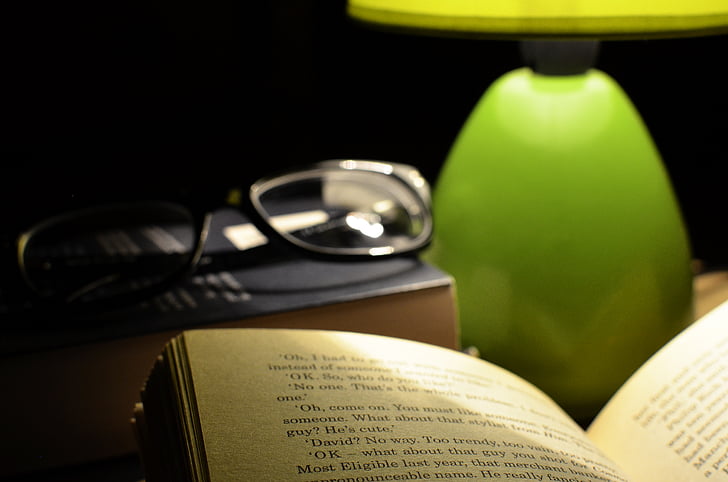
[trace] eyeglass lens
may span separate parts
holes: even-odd
[[[379,255],[407,251],[417,248],[428,235],[430,227],[428,206],[412,187],[394,177],[378,172],[362,170],[318,169],[270,180],[260,185],[254,193],[254,203],[265,219],[283,236],[295,244],[317,252],[333,254],[352,254]]]
[[[144,203],[94,208],[60,217],[38,226],[26,236],[21,250],[20,263],[27,282],[37,291],[45,296],[60,297],[69,301],[83,297],[96,299],[116,296],[158,283],[184,267],[190,260],[196,237],[192,215],[182,207],[172,203]]]

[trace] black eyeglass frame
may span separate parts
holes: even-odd
[[[35,306],[56,307],[60,304],[83,311],[127,306],[166,291],[196,271],[203,257],[213,212],[221,207],[230,206],[240,210],[248,219],[268,240],[266,244],[247,253],[241,265],[248,265],[254,260],[271,259],[270,253],[275,253],[278,258],[301,256],[314,259],[352,261],[379,259],[416,253],[428,245],[432,237],[431,195],[428,183],[415,167],[404,164],[370,160],[341,159],[320,162],[297,169],[291,169],[261,178],[251,184],[245,196],[240,188],[232,189],[225,200],[206,200],[189,203],[182,201],[136,201],[91,207],[57,215],[36,224],[18,236],[16,244],[16,259],[21,276],[30,294],[31,301]],[[24,265],[25,253],[29,240],[38,232],[57,224],[69,221],[85,212],[129,209],[130,205],[148,206],[155,204],[171,204],[182,207],[189,213],[195,235],[189,257],[177,269],[165,276],[163,280],[151,286],[140,288],[108,298],[78,302],[83,296],[75,295],[50,296],[42,293],[29,277]],[[274,228],[260,203],[260,193],[276,183],[284,183],[293,178],[333,170],[344,170],[363,171],[384,176],[415,194],[422,204],[424,225],[420,234],[406,248],[376,251],[315,249]]]

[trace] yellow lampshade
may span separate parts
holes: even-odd
[[[433,33],[491,37],[589,38],[603,39],[689,36],[728,33],[728,0],[446,0],[349,0],[348,14],[358,20],[390,27],[417,30]]]

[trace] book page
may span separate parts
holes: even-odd
[[[706,479],[728,481],[728,302],[720,306],[689,327],[655,355],[626,382],[589,427],[588,434],[612,459],[616,461],[637,481],[663,481],[668,480],[697,481]]]
[[[233,330],[203,330],[184,332],[184,343],[192,377],[211,480],[342,481],[472,479],[487,480],[582,481],[591,480],[624,481],[626,477],[590,443],[585,434],[568,416],[540,391],[505,370],[455,351],[414,342],[374,335],[308,330],[241,329]]]

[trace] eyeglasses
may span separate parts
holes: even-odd
[[[210,206],[191,206],[171,201],[140,201],[97,206],[62,214],[41,222],[19,235],[17,243],[17,262],[22,279],[37,300],[87,308],[128,304],[163,291],[194,271],[200,265],[213,211]],[[232,191],[226,203],[241,209],[257,229],[260,240],[251,244],[259,247],[245,250],[247,261],[262,259],[260,246],[331,259],[372,259],[415,252],[430,243],[433,228],[431,214],[429,185],[417,169],[408,165],[365,160],[332,160],[258,180],[251,185],[245,196],[240,188]]]

